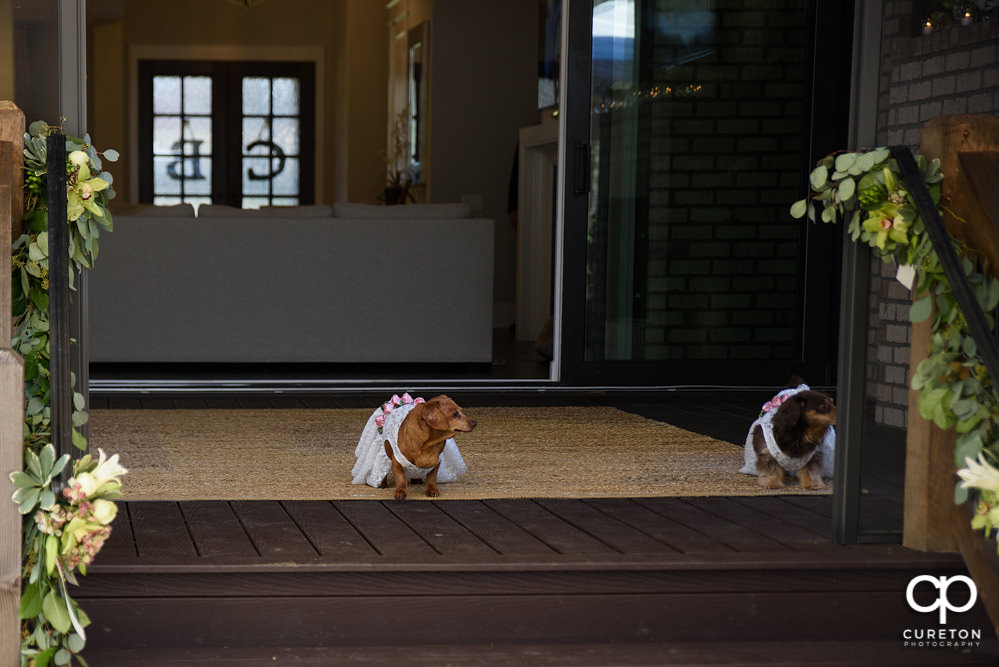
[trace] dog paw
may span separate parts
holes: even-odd
[[[813,478],[807,485],[803,485],[808,489],[813,490],[823,490],[827,488],[823,480],[819,478]]]
[[[426,489],[426,495],[429,497],[433,497],[435,498],[440,496],[440,493],[438,489],[435,485],[428,485]]]
[[[404,490],[399,490],[397,489],[394,494],[394,500],[405,500],[407,497],[407,492]]]
[[[759,476],[757,481],[758,485],[765,489],[776,489],[783,488],[784,486],[783,480],[778,477]]]

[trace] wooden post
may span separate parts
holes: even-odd
[[[21,225],[21,217],[23,213],[23,136],[25,132],[25,121],[23,112],[12,102],[0,100],[0,141],[9,142],[14,148],[11,163],[5,163],[7,167],[11,168],[12,180],[0,180],[0,182],[9,183],[11,187],[10,200],[10,227],[8,235],[11,243],[19,237],[22,232]]]
[[[918,415],[917,392],[910,391],[907,442],[903,544],[911,548],[930,551],[960,551],[995,629],[999,635],[999,564],[993,543],[971,529],[969,508],[954,505],[953,498],[957,467],[953,454],[956,436],[953,431],[943,431]],[[921,152],[928,159],[939,159],[944,177],[941,202],[944,209],[943,220],[949,232],[988,259],[990,271],[999,278],[999,161],[999,118],[989,115],[939,117],[926,124],[921,131]],[[912,325],[910,376],[929,350],[930,321]]]
[[[953,453],[956,436],[953,431],[943,431],[923,418],[917,408],[918,392],[910,390],[907,426],[907,448],[903,545],[914,549],[932,551],[958,551],[958,546],[951,528],[954,485],[956,468]],[[949,232],[990,258],[991,271],[999,277],[999,239],[976,197],[961,162],[961,154],[999,149],[999,118],[989,115],[939,117],[929,122],[922,128],[920,153],[928,159],[940,159],[944,177],[941,201],[947,210],[942,217]],[[930,320],[912,325],[910,353],[910,378],[918,364],[929,354]]]
[[[0,137],[13,137],[15,141],[0,141],[0,267],[0,349],[0,664],[15,665],[20,664],[20,625],[18,614],[22,552],[21,535],[22,519],[15,504],[9,500],[15,488],[7,475],[23,467],[23,435],[24,401],[23,362],[19,355],[11,349],[12,325],[11,239],[14,220],[21,220],[21,169],[17,157],[23,158],[23,114],[11,102],[0,102]]]

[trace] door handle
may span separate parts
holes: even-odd
[[[590,145],[587,143],[576,141],[575,145],[573,163],[573,195],[580,196],[588,194],[590,190]]]

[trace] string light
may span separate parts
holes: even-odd
[[[611,98],[607,97],[595,103],[593,111],[596,114],[608,113],[612,111],[629,108],[639,103],[646,102],[651,102],[663,99],[679,97],[688,97],[700,93],[703,87],[699,84],[688,84],[684,85],[660,85],[649,88],[635,90],[620,97]]]

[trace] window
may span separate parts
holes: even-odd
[[[314,200],[314,152],[307,149],[314,145],[314,68],[312,63],[156,61],[141,61],[140,66],[140,99],[141,137],[140,200],[160,205],[216,203],[251,208],[269,205],[311,204]]]

